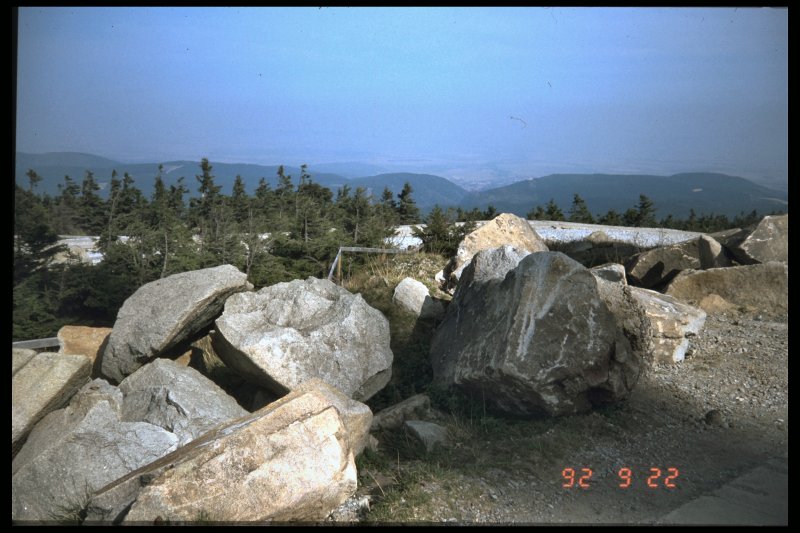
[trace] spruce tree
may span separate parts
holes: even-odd
[[[420,211],[412,197],[413,189],[409,182],[405,182],[402,191],[398,195],[398,201],[397,209],[400,224],[411,224],[419,221],[420,217]]]
[[[565,221],[564,216],[562,211],[558,205],[553,201],[555,200],[551,198],[546,206],[544,215],[546,220],[557,221]]]
[[[586,223],[590,224],[594,223],[594,219],[584,200],[577,192],[574,196],[570,211],[569,222]]]

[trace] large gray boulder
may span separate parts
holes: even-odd
[[[420,318],[425,319],[429,318],[440,319],[444,316],[445,308],[441,301],[435,300],[430,296],[428,288],[422,283],[412,278],[408,277],[402,280],[394,289],[392,301],[397,305],[408,312]]]
[[[435,382],[444,386],[455,385],[479,393],[492,405],[506,412],[522,415],[540,414],[561,415],[587,411],[593,404],[612,402],[627,396],[639,376],[639,362],[633,355],[629,342],[618,328],[614,317],[598,293],[597,280],[585,267],[561,253],[546,252],[529,254],[502,279],[475,280],[467,267],[445,318],[432,340],[431,357]]]
[[[720,237],[723,245],[728,248],[741,264],[755,264],[776,261],[788,263],[788,215],[766,216],[755,226],[738,232]]]
[[[708,296],[714,294],[728,302],[747,310],[756,310],[772,314],[783,314],[788,312],[788,264],[783,262],[770,262],[762,264],[758,264],[712,269],[701,271],[691,270],[682,272],[665,288],[665,293],[697,307]]]
[[[175,434],[178,438],[181,446],[202,435],[218,424],[244,415],[249,412],[239,406],[236,401],[210,380],[191,367],[187,367],[168,359],[156,359],[130,375],[118,386],[124,397],[124,401],[121,416],[122,421],[138,421],[147,422],[165,429]]]
[[[218,521],[308,521],[321,520],[353,494],[357,484],[352,442],[361,442],[365,436],[351,433],[365,432],[369,425],[368,409],[361,409],[364,418],[349,426],[328,393],[309,386],[306,390],[296,390],[258,411],[224,425],[157,461],[128,475],[105,487],[94,496],[88,508],[87,519],[132,523],[176,522],[205,520]]]
[[[447,281],[448,287],[454,287],[458,282],[464,269],[470,262],[475,254],[479,251],[509,245],[528,253],[548,251],[547,245],[526,220],[510,213],[503,213],[464,237],[457,250],[456,254],[444,269],[444,276]]]
[[[215,348],[219,356],[229,368],[239,372],[261,386],[283,395],[310,378],[318,377],[359,401],[367,399],[385,386],[391,376],[392,356],[388,321],[380,312],[367,304],[360,295],[355,295],[327,280],[310,278],[266,287],[255,293],[241,293],[228,298],[222,315],[216,322]]]
[[[88,384],[76,394],[67,408],[52,412],[39,422],[31,433],[25,445],[12,462],[12,520],[50,521],[76,517],[78,512],[85,507],[91,494],[112,481],[176,449],[179,439],[169,431],[145,422],[120,422],[120,412],[123,399],[120,391],[103,380],[97,379]]]
[[[36,425],[29,439],[14,461],[15,480],[21,519],[47,520],[50,514],[58,514],[61,509],[85,502],[93,491],[191,441],[221,424],[248,414],[231,397],[196,370],[167,359],[158,359],[145,365],[129,376],[117,388],[97,378],[75,395],[67,408],[54,412]]]
[[[103,355],[101,367],[102,374],[117,383],[134,372],[145,363],[188,340],[210,326],[222,310],[225,300],[234,293],[252,289],[252,285],[247,282],[246,275],[230,264],[216,267],[176,274],[144,285],[125,301],[118,314]]]
[[[78,355],[47,353],[39,353],[29,357],[12,352],[12,455],[17,451],[35,424],[49,413],[67,404],[72,396],[90,380],[91,364],[88,358]]]
[[[651,352],[652,362],[659,363],[675,363],[683,360],[690,343],[690,338],[699,334],[705,322],[706,312],[699,308],[689,305],[670,296],[646,289],[631,287],[632,294],[636,300],[642,307],[651,326],[652,337]]]
[[[703,269],[730,266],[730,262],[724,253],[720,244],[711,237],[704,235],[697,238],[673,245],[655,248],[637,254],[628,259],[625,264],[627,276],[630,283],[645,288],[660,287],[672,280],[680,271],[691,269]]]

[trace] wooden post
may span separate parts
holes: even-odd
[[[339,285],[343,284],[342,283],[342,264],[344,255],[343,253],[339,256],[339,260],[337,264],[337,277]]]

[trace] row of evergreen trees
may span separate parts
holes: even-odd
[[[640,195],[638,204],[621,213],[611,208],[605,215],[593,216],[584,199],[577,192],[573,197],[573,201],[566,217],[561,209],[551,198],[543,208],[540,204],[526,214],[529,220],[546,220],[635,227],[658,227],[710,233],[736,227],[745,227],[757,222],[760,218],[755,209],[748,214],[740,213],[731,220],[725,215],[705,214],[698,216],[692,208],[688,217],[684,220],[675,218],[670,214],[658,221],[655,216],[656,208],[653,201],[645,195]]]
[[[63,323],[111,325],[124,300],[143,284],[179,272],[226,264],[236,265],[257,288],[290,279],[324,275],[340,246],[380,246],[398,224],[418,222],[421,216],[408,183],[397,196],[387,187],[375,202],[364,188],[341,187],[336,194],[313,181],[303,165],[298,181],[279,168],[275,189],[263,177],[252,195],[247,193],[242,177],[237,176],[230,195],[222,194],[209,162],[203,158],[196,180],[197,194],[187,199],[189,190],[182,179],[167,187],[158,169],[151,198],[146,198],[130,176],[113,173],[107,199],[99,197],[100,187],[92,173],[88,171],[79,185],[67,176],[55,197],[35,194],[41,178],[30,169],[28,190],[16,186],[15,211],[13,336],[15,340],[52,336]],[[105,258],[98,265],[64,264],[53,260],[66,251],[56,245],[59,235],[100,235],[98,245]]]

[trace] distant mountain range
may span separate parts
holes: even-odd
[[[774,211],[788,211],[788,193],[759,185],[740,177],[711,173],[687,173],[668,176],[601,174],[557,174],[526,180],[479,192],[470,192],[440,176],[414,173],[391,173],[351,178],[355,171],[371,172],[382,168],[374,165],[341,164],[339,170],[348,170],[349,178],[337,173],[318,171],[337,169],[337,163],[308,167],[312,180],[334,191],[347,184],[352,188],[364,187],[377,198],[386,186],[397,195],[407,181],[413,188],[413,197],[423,213],[437,204],[443,207],[485,208],[491,204],[500,212],[511,212],[523,216],[537,205],[545,205],[551,198],[567,213],[575,193],[580,194],[593,214],[603,214],[612,208],[621,213],[638,203],[640,193],[654,200],[658,218],[671,214],[678,218],[685,218],[692,207],[697,214],[714,213],[732,216],[755,209],[764,214]],[[151,195],[159,163],[128,164],[89,154],[69,153],[32,154],[16,152],[15,179],[20,186],[28,188],[27,170],[32,168],[43,178],[36,191],[54,195],[59,194],[58,186],[68,174],[79,186],[86,171],[91,170],[101,187],[100,196],[106,196],[112,171],[116,170],[120,179],[126,171],[146,196]],[[250,194],[263,176],[274,189],[277,183],[277,166],[218,163],[211,161],[213,173],[224,194],[229,194],[236,175],[241,175]],[[167,186],[175,184],[181,176],[191,195],[196,194],[198,183],[194,176],[201,173],[198,161],[163,161],[162,178]],[[295,183],[299,180],[300,168],[284,167]]]
[[[712,213],[733,216],[742,212],[748,213],[754,209],[763,215],[775,211],[788,211],[788,194],[759,185],[740,177],[714,173],[683,173],[669,176],[592,174],[556,174],[534,179],[517,182],[506,186],[468,195],[460,201],[463,207],[481,207],[491,204],[500,212],[511,212],[523,216],[537,205],[545,205],[551,198],[559,205],[566,215],[576,193],[582,197],[593,214],[604,214],[610,209],[614,209],[621,214],[627,209],[638,204],[640,194],[646,195],[654,202],[658,219],[670,214],[677,218],[686,218],[692,208],[699,215]]]

